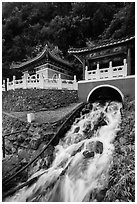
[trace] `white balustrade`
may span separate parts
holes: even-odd
[[[90,79],[93,80],[97,79],[97,70],[94,70],[86,72],[88,73],[87,79],[90,80]]]
[[[104,69],[100,69],[100,79],[105,79],[110,77],[109,72],[110,74],[109,69],[110,68],[102,68]]]
[[[28,88],[28,89],[32,88],[32,89],[36,88],[37,89],[62,89],[77,90],[78,88],[77,81],[76,83],[76,78],[74,75],[74,80],[67,80],[61,79],[61,75],[58,76],[60,77],[56,79],[50,78],[52,79],[49,79],[43,76],[42,73],[38,76],[37,74],[35,75],[30,76],[28,73],[25,73],[21,80],[15,80],[15,77],[13,77],[14,80],[10,82],[9,83],[9,79],[7,79],[7,90],[13,90],[22,88],[24,89]]]
[[[88,80],[93,80],[108,79],[116,78],[121,77],[126,77],[127,75],[127,66],[126,59],[124,59],[124,65],[120,66],[112,67],[112,63],[110,60],[109,64],[109,68],[105,68],[99,69],[99,64],[97,64],[97,68],[96,70],[92,70],[88,71],[88,69],[86,66],[85,75],[85,79]]]
[[[6,91],[5,84],[5,80],[3,80],[2,89],[2,91]]]
[[[113,67],[113,71],[112,74],[113,78],[118,77],[124,77],[125,75],[124,68],[123,64],[122,66]]]

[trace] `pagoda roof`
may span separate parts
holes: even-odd
[[[10,68],[13,69],[18,69],[26,67],[26,66],[31,64],[38,60],[39,60],[45,57],[46,56],[47,58],[47,56],[56,61],[62,64],[66,65],[70,67],[72,67],[70,63],[67,61],[59,57],[58,57],[54,54],[53,53],[53,52],[49,50],[48,46],[47,45],[43,48],[42,52],[35,57],[24,62],[17,63],[13,63]]]
[[[136,36],[134,36],[124,39],[122,39],[115,41],[100,42],[100,44],[98,43],[95,45],[87,47],[79,48],[70,48],[68,51],[68,53],[75,54],[87,52],[94,50],[92,51],[99,49],[112,46],[122,44],[120,43],[125,43],[130,41],[136,38],[134,37]]]

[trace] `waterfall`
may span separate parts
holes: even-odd
[[[71,128],[66,134],[64,138],[60,140],[59,144],[56,146],[54,154],[55,154],[55,158],[52,164],[49,169],[45,170],[41,170],[32,175],[30,179],[38,177],[37,181],[32,184],[21,189],[12,196],[5,199],[6,202],[33,202],[31,201],[40,202],[91,202],[100,201],[99,197],[103,191],[107,188],[109,177],[109,172],[112,166],[113,162],[113,157],[114,147],[113,142],[118,130],[120,129],[121,115],[120,109],[122,108],[122,104],[117,102],[106,102],[104,106],[96,102],[92,104],[92,110],[88,113],[83,115],[81,114],[80,118],[76,119]]]

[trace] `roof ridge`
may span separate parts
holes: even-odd
[[[53,54],[52,53],[49,49],[47,43],[43,48],[41,52],[36,56],[35,57],[28,60],[24,62],[16,63],[13,64],[13,62],[10,67],[11,69],[15,68],[19,68],[33,62],[41,57],[46,53],[44,52],[48,52],[51,56],[52,57],[58,61],[62,61],[61,62],[70,66],[72,65],[68,62],[68,61],[58,57]]]
[[[70,48],[68,51],[69,53],[74,52],[80,52],[89,51],[99,48],[111,45],[116,44],[123,42],[125,42],[135,38],[135,36],[132,36],[128,38],[123,38],[115,40],[112,42],[108,42],[108,41],[104,44],[103,42],[102,45],[98,45],[100,44],[90,47],[86,46],[88,47],[78,48]],[[107,40],[112,40],[110,39],[109,39]]]

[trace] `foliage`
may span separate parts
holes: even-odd
[[[104,201],[109,202],[116,202],[114,201],[123,202],[134,202],[135,200],[135,101],[127,97],[124,104],[124,108],[122,112],[122,117],[121,130],[120,130],[114,143],[115,147],[115,152],[113,158],[113,166],[110,172],[109,184],[107,193]]]
[[[132,35],[134,35],[135,31],[135,3],[134,2],[126,4],[126,6],[122,7],[114,16],[108,28],[107,27],[104,33],[104,37],[107,38],[115,38],[115,39],[124,37]]]
[[[4,111],[13,111],[17,112],[24,111],[32,111],[53,110],[58,108],[67,106],[72,103],[74,103],[78,101],[78,96],[77,91],[72,90],[60,90],[40,89],[18,89],[14,91],[12,90],[11,90],[7,92],[3,92],[2,95],[2,106]]]
[[[116,2],[111,3],[103,2],[102,3],[96,2],[49,2],[3,2],[2,7],[2,34],[3,42],[2,40],[3,47],[2,51],[3,69],[3,78],[9,77],[14,73],[9,68],[12,62],[22,61],[32,57],[36,56],[38,52],[37,47],[42,47],[46,44],[49,43],[59,47],[63,53],[65,57],[69,57],[67,51],[70,47],[81,47],[86,46],[86,42],[91,42],[104,39],[113,38],[119,38],[127,36],[134,35],[135,19],[135,15],[134,8],[135,6],[133,2],[128,3]],[[76,69],[80,69],[79,65],[76,65]],[[13,74],[19,75],[15,73]],[[79,77],[79,71],[78,74]]]

